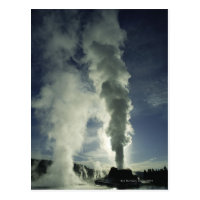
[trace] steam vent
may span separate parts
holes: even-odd
[[[129,169],[118,169],[114,167],[112,167],[108,175],[101,179],[96,180],[95,183],[97,185],[105,185],[109,187],[114,187],[119,189],[123,189],[130,188],[139,187],[140,183],[139,178],[135,175],[133,175],[131,170]]]

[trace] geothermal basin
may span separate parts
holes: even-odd
[[[131,170],[129,169],[118,169],[114,167],[112,167],[109,172],[105,177],[101,179],[97,179],[95,182],[96,185],[100,185],[104,186],[113,187],[120,189],[137,188],[139,187],[141,183],[139,177],[135,175],[133,175]]]

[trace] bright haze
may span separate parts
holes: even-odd
[[[168,94],[167,87],[168,72],[167,53],[168,49],[167,44],[168,33],[167,26],[167,10],[32,10],[32,46],[32,57],[31,61],[32,69],[32,121],[31,142],[32,158],[43,159],[50,159],[54,161],[45,179],[40,183],[53,186],[61,186],[80,182],[73,172],[73,166],[74,162],[83,164],[91,168],[102,169],[107,169],[113,166],[120,168],[130,168],[136,171],[151,168],[159,168],[167,166],[168,154],[168,129],[167,98]]]

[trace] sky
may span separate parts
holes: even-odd
[[[116,75],[121,82],[125,81],[125,87],[128,92],[127,105],[132,104],[127,110],[127,118],[130,114],[130,124],[126,124],[126,129],[131,128],[130,133],[125,134],[125,138],[131,137],[130,141],[125,144],[124,159],[127,167],[131,167],[135,170],[141,170],[151,168],[160,168],[167,165],[168,157],[168,15],[167,10],[117,10],[111,11],[107,10],[101,20],[101,11],[95,10],[32,10],[31,21],[31,97],[32,101],[31,116],[31,146],[32,158],[42,158],[55,159],[55,155],[59,154],[65,144],[70,148],[61,151],[70,155],[68,160],[85,164],[91,167],[106,166],[111,166],[115,164],[114,151],[112,151],[110,141],[108,135],[103,134],[104,130],[99,131],[106,123],[102,116],[106,116],[100,101],[98,97],[99,83],[98,75],[99,71],[92,73],[92,58],[96,64],[99,57],[105,56],[104,66],[107,66],[108,61],[115,62],[112,58],[112,49],[116,49],[120,64],[126,68],[127,72],[119,71],[122,76]],[[89,44],[91,40],[99,42],[100,46],[93,52]],[[108,75],[111,79],[116,68],[115,67],[112,72],[106,71],[103,79]],[[109,58],[105,57],[106,53],[111,54]],[[101,45],[110,44],[101,49]],[[106,103],[108,111],[110,105]]]

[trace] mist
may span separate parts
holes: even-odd
[[[133,130],[129,121],[130,117],[130,112],[133,108],[132,103],[129,97],[128,81],[130,76],[122,59],[124,42],[126,38],[126,32],[120,28],[117,17],[118,13],[112,10],[94,12],[89,21],[82,26],[80,15],[77,14],[78,11],[68,10],[61,14],[60,11],[50,12],[43,17],[43,21],[33,36],[42,41],[42,56],[45,63],[44,67],[45,74],[42,79],[42,85],[40,89],[39,94],[32,99],[32,108],[34,108],[34,114],[40,122],[40,133],[48,137],[46,149],[53,149],[53,163],[48,169],[47,173],[44,175],[34,184],[38,186],[55,187],[71,187],[83,182],[73,171],[74,162],[73,158],[80,152],[83,144],[87,128],[88,119],[95,118],[102,122],[102,126],[98,131],[97,136],[106,134],[110,140],[111,148],[115,153],[115,158],[116,166],[120,169],[124,167],[124,147],[131,143],[131,135]],[[77,52],[81,47],[84,54],[81,59],[77,59]],[[79,70],[79,65],[84,65],[88,70]],[[88,176],[83,169],[84,176]],[[104,141],[102,140],[102,146],[104,146]],[[100,171],[103,166],[99,166]],[[65,28],[67,23],[68,30]]]
[[[78,38],[77,34],[79,27],[79,20],[76,16],[76,12],[72,11],[69,11],[65,13],[66,18],[71,25],[69,30],[62,30],[66,22],[60,19],[59,13],[50,14],[45,17],[41,26],[37,31],[40,38],[44,40],[44,52],[43,57],[46,63],[45,67],[47,72],[43,78],[43,85],[38,96],[32,100],[32,106],[35,110],[35,115],[40,121],[41,129],[41,133],[48,136],[48,143],[46,148],[53,147],[53,165],[48,169],[47,174],[42,177],[37,181],[36,185],[55,187],[60,187],[67,186],[79,183],[80,179],[73,173],[73,156],[80,151],[83,141],[88,119],[92,116],[90,110],[91,109],[95,98],[93,94],[87,90],[87,83],[83,82],[81,72],[75,68],[77,67],[68,62],[75,54],[78,43]]]

